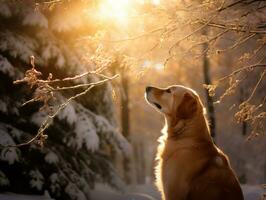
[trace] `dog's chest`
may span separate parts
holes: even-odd
[[[187,194],[188,190],[189,181],[188,178],[188,171],[186,170],[187,166],[180,160],[175,156],[174,156],[170,158],[172,159],[165,160],[161,159],[161,172],[160,170],[161,176],[160,174],[161,180],[161,185],[163,192],[167,198],[168,197],[173,195],[176,196],[182,196]]]
[[[187,159],[184,158],[186,157],[184,153],[168,152],[170,153],[164,152],[166,153],[162,154],[162,175],[163,181],[168,180],[174,179],[178,179],[180,180],[184,176],[184,172],[189,168],[187,160]]]
[[[187,177],[190,170],[190,166],[189,165],[190,161],[188,152],[184,151],[179,152],[175,151],[167,151],[167,149],[164,149],[166,150],[162,153],[161,162],[161,174],[162,182],[166,184],[171,184],[171,182],[176,182],[176,180],[185,181],[186,177]]]

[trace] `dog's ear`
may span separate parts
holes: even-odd
[[[183,97],[182,101],[181,102],[177,109],[177,113],[176,114],[178,118],[183,119],[189,119],[193,117],[193,116],[196,112],[198,107],[196,97],[192,96],[193,95],[187,92],[186,92]]]

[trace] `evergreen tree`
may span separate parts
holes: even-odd
[[[110,82],[92,89],[89,93],[75,101],[73,101],[54,119],[53,124],[44,132],[49,136],[43,148],[34,143],[21,147],[0,148],[0,190],[19,193],[31,193],[42,194],[46,190],[54,199],[89,199],[89,192],[96,182],[104,182],[116,187],[121,187],[122,183],[114,168],[113,162],[114,154],[119,152],[119,155],[127,156],[129,152],[129,145],[122,135],[117,131],[114,115],[114,108],[111,96],[111,87]],[[18,144],[26,141],[34,136],[45,117],[46,113],[38,110],[41,105],[37,102],[24,106],[20,106],[35,94],[27,85],[14,85],[13,81],[22,78],[25,71],[29,69],[29,57],[35,55],[37,70],[42,72],[42,77],[45,79],[51,71],[55,78],[62,78],[76,75],[86,71],[93,70],[93,66],[81,60],[81,50],[75,46],[73,41],[80,35],[76,33],[93,29],[88,24],[84,26],[84,20],[81,15],[75,15],[80,1],[63,1],[52,8],[44,9],[38,8],[33,1],[11,1],[7,0],[1,1],[0,12],[0,126],[0,145]],[[73,91],[61,93],[60,100],[64,101],[75,93]],[[82,80],[84,84],[101,79],[95,75]]]

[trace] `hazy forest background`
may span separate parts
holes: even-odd
[[[178,84],[190,87],[199,93],[205,105],[213,138],[216,144],[228,155],[240,181],[247,199],[258,199],[263,192],[263,186],[266,182],[266,141],[265,137],[266,113],[266,2],[259,0],[118,0],[0,0],[0,173],[0,199],[29,199],[33,195],[40,195],[45,199],[83,200],[120,199],[161,199],[154,185],[154,161],[157,145],[157,139],[164,124],[163,117],[146,104],[144,97],[145,86],[150,85],[161,87]],[[31,196],[19,196],[14,193]]]

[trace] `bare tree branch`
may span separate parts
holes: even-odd
[[[266,63],[262,63],[260,64],[256,64],[243,67],[240,68],[234,71],[228,75],[223,77],[218,80],[218,82],[220,82],[239,73],[246,70],[250,70],[257,67],[266,67]]]
[[[262,81],[266,73],[266,69],[265,68],[263,72],[262,72],[258,81],[253,89],[252,93],[251,94],[247,100],[245,101],[248,102],[251,100],[255,93],[258,87]]]
[[[243,26],[235,24],[227,24],[229,25],[218,23],[207,23],[206,25],[210,27],[213,27],[221,29],[226,29],[231,30],[237,32],[255,33],[258,34],[266,34],[266,30],[260,30],[254,29],[250,29],[250,27]],[[205,20],[201,20],[200,22],[199,20],[199,23],[204,24],[206,23]]]

